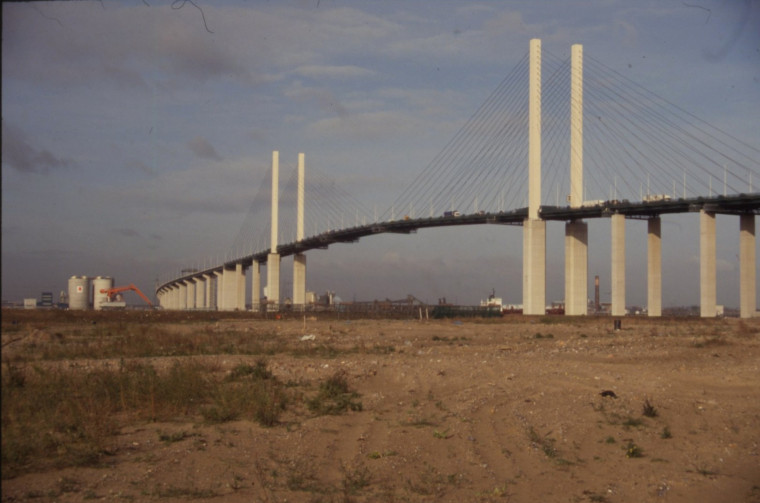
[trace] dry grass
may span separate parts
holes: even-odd
[[[31,468],[94,465],[101,463],[112,450],[111,441],[122,425],[137,421],[167,421],[182,417],[193,419],[199,415],[207,422],[218,423],[240,418],[248,418],[267,426],[275,425],[288,400],[283,385],[273,378],[262,360],[249,372],[239,371],[225,379],[215,376],[214,368],[191,359],[175,362],[167,371],[159,372],[149,364],[123,364],[114,369],[73,370],[62,367],[45,368],[37,366],[25,367],[6,361],[2,379],[2,477],[12,476]]]

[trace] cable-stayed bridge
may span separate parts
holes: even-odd
[[[247,268],[252,268],[251,295],[253,310],[280,308],[280,257],[294,255],[292,305],[297,309],[305,305],[306,251],[381,233],[410,233],[429,227],[487,224],[506,224],[523,226],[523,309],[526,314],[544,314],[546,303],[546,220],[565,221],[565,313],[587,315],[588,283],[588,228],[585,219],[610,218],[612,241],[612,315],[625,314],[625,218],[647,220],[647,305],[649,316],[661,315],[661,214],[698,212],[700,216],[700,305],[702,316],[716,315],[715,214],[739,215],[740,312],[744,318],[756,314],[755,216],[760,210],[760,194],[752,185],[760,182],[760,150],[707,123],[631,81],[592,58],[584,59],[581,46],[573,46],[570,58],[562,59],[541,51],[540,41],[532,40],[529,52],[438,154],[382,213],[369,209],[328,177],[307,169],[301,153],[297,167],[281,189],[279,181],[279,152],[273,154],[272,171],[252,201],[250,211],[227,258],[212,266],[182,272],[158,285],[156,293],[161,305],[169,309],[245,310]],[[261,302],[261,265],[267,264],[266,307]]]

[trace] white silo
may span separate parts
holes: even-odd
[[[90,300],[90,279],[86,276],[71,276],[68,281],[69,303],[69,309],[76,310],[85,310],[89,308]]]
[[[114,281],[112,277],[104,276],[97,276],[92,280],[93,288],[93,308],[96,310],[102,310],[102,303],[108,302],[108,297],[106,293],[102,293],[101,291],[113,288]]]

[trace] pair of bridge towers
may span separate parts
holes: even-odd
[[[540,218],[541,176],[541,41],[533,38],[530,45],[529,80],[529,196],[528,217],[523,223],[523,313],[531,315],[545,314],[546,296],[546,221]],[[588,307],[588,224],[579,219],[565,223],[565,315],[586,315]],[[581,44],[571,46],[570,151],[570,193],[568,198],[571,209],[583,206],[583,53]],[[716,224],[715,213],[702,208],[700,214],[700,313],[703,318],[717,316]],[[740,214],[740,315],[744,318],[754,317],[756,309],[755,214]],[[658,318],[662,313],[661,218],[657,215],[649,218],[647,226],[647,314]],[[625,215],[617,213],[611,216],[611,315],[625,316]]]
[[[266,259],[267,267],[266,304],[261,301],[261,263],[254,258],[246,264],[239,260],[206,272],[168,284],[157,291],[160,305],[170,309],[208,309],[215,305],[218,310],[246,310],[246,267],[252,267],[252,311],[280,308],[280,256],[278,252],[278,191],[279,153],[275,151],[272,158],[271,247]],[[529,315],[543,315],[546,311],[546,222],[541,217],[541,40],[533,39],[530,43],[529,84],[529,151],[528,214],[523,223],[523,313]],[[570,315],[587,315],[588,304],[588,224],[580,219],[565,222],[565,314]],[[583,206],[583,57],[581,45],[573,45],[571,49],[570,172],[570,192],[568,199],[571,209]],[[717,316],[716,214],[702,207],[700,211],[700,312],[702,317]],[[744,318],[754,317],[756,309],[755,216],[751,213],[742,213],[740,217],[740,315]],[[662,316],[661,217],[655,214],[647,219],[647,312],[649,316]],[[625,215],[616,213],[611,216],[611,315],[625,316]],[[306,255],[295,252],[293,266],[293,288],[292,301],[295,309],[303,308],[306,301]],[[303,240],[304,192],[304,153],[298,156],[298,182],[296,242]],[[212,300],[213,286],[217,292]]]

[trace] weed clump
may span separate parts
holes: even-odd
[[[350,389],[345,374],[339,371],[320,384],[318,394],[311,399],[307,399],[306,403],[309,410],[319,415],[339,415],[349,410],[356,411],[362,411],[362,403],[356,400],[360,395],[356,392]]]
[[[643,450],[637,445],[633,441],[629,441],[625,448],[626,450],[626,458],[639,458],[643,457]]]
[[[644,416],[651,418],[658,417],[658,412],[655,406],[650,402],[647,397],[643,405],[642,412]]]

